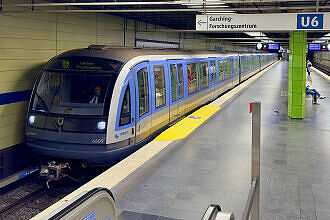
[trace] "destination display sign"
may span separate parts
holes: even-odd
[[[212,15],[196,15],[196,30],[205,31],[228,32],[235,32],[258,31],[280,31],[303,30],[330,30],[330,13],[308,13],[304,14],[288,13],[279,13],[275,14],[232,14],[224,15],[226,14]]]
[[[312,51],[312,50],[315,51],[320,51],[322,47],[322,45],[320,44],[308,44],[308,49]]]
[[[63,57],[57,58],[53,60],[46,65],[45,69],[60,69],[90,71],[108,71],[119,72],[120,69],[122,65],[122,62],[114,60],[108,59],[99,58],[91,57],[75,56],[71,56],[73,57]]]

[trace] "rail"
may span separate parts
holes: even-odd
[[[243,210],[242,220],[259,220],[259,215],[260,193],[260,139],[261,117],[261,103],[262,102],[259,101],[250,103],[250,113],[252,113],[252,158],[251,163],[252,161],[251,172],[251,186],[249,194],[244,211]],[[213,205],[213,204],[208,207],[203,216],[202,220],[234,220],[234,213],[223,213],[219,205]]]

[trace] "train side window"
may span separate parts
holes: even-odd
[[[188,93],[189,95],[194,93],[198,91],[199,90],[198,73],[198,67],[197,63],[188,63],[187,65],[188,83]]]
[[[236,76],[239,72],[239,67],[238,58],[233,59],[235,60],[235,70]]]
[[[174,102],[178,99],[177,86],[177,82],[176,65],[174,64],[170,64],[171,80],[171,88],[172,102]]]
[[[234,60],[232,57],[230,60],[230,72],[232,78],[235,74],[234,69]]]
[[[183,65],[181,64],[177,64],[178,73],[179,89],[179,99],[183,98],[184,96],[184,85],[183,70]]]
[[[200,69],[200,84],[201,90],[207,88],[209,86],[208,69],[208,62],[201,62],[199,63]]]
[[[131,123],[131,104],[130,89],[129,84],[126,89],[122,103],[121,110],[119,125],[121,126],[126,125]]]
[[[219,82],[222,82],[224,79],[224,61],[223,60],[219,60],[218,62],[219,74]]]
[[[148,75],[148,71],[146,67],[137,72],[138,83],[139,93],[139,116],[141,116],[146,113],[149,112],[149,94]]]
[[[162,65],[158,65],[153,67],[154,73],[155,92],[155,105],[156,109],[166,105],[166,92],[165,81],[165,77],[164,66]]]
[[[225,80],[230,78],[230,72],[229,59],[225,59],[224,61],[225,73]]]

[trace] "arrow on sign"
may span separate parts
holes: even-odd
[[[207,22],[203,22],[202,20],[199,20],[198,23],[200,26],[204,23],[208,23]]]

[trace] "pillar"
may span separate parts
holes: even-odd
[[[290,31],[290,51],[289,68],[288,91],[288,115],[290,118],[301,119],[305,118],[305,106],[306,72],[306,54],[307,32],[305,31]]]

